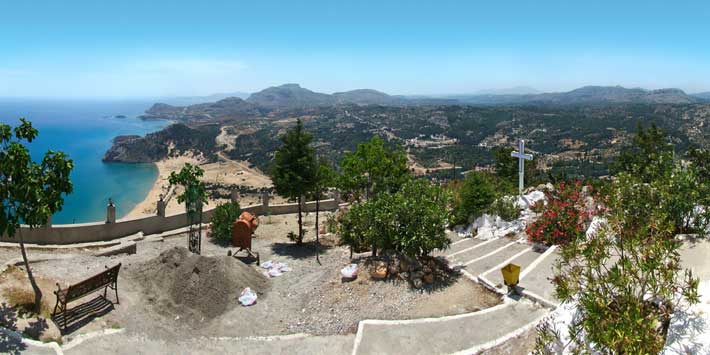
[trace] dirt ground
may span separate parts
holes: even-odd
[[[212,319],[194,319],[179,311],[161,309],[160,304],[147,297],[139,274],[140,266],[170,248],[187,245],[186,236],[181,235],[156,242],[142,241],[137,244],[137,254],[106,257],[96,257],[76,251],[65,254],[66,258],[33,264],[34,272],[44,280],[43,284],[52,285],[56,282],[65,285],[79,281],[101,271],[104,267],[122,263],[119,281],[120,303],[99,311],[100,317],[89,316],[69,330],[69,339],[77,334],[109,328],[125,328],[127,332],[166,340],[197,336],[228,336],[232,337],[263,336],[302,333],[321,335],[355,333],[359,320],[370,319],[407,319],[461,314],[490,307],[500,302],[499,297],[462,276],[447,285],[421,290],[410,289],[409,283],[371,280],[367,272],[362,272],[357,280],[345,283],[341,282],[340,269],[351,262],[349,249],[337,246],[323,246],[320,251],[320,264],[315,260],[314,237],[314,213],[305,217],[307,233],[305,245],[297,246],[286,238],[288,231],[297,231],[296,214],[262,217],[253,242],[253,249],[260,254],[262,263],[271,260],[287,263],[293,270],[278,277],[269,279],[269,291],[258,299],[257,304],[249,307],[241,307],[235,298],[233,308]],[[202,240],[202,255],[223,256],[230,249],[208,240]],[[103,303],[97,293],[70,305],[72,307],[88,303],[96,303],[95,308],[101,308]],[[0,249],[0,263],[19,256],[19,250]],[[30,258],[52,253],[30,250]],[[54,295],[47,289],[44,296],[54,301]],[[325,221],[327,213],[322,213],[320,221]],[[114,296],[109,294],[108,299],[114,301]],[[250,265],[262,271],[257,265]]]

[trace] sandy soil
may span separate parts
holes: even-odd
[[[107,257],[96,257],[81,253],[74,258],[40,262],[33,265],[33,270],[44,279],[66,285],[90,276],[110,265],[122,263],[119,285],[120,303],[96,319],[90,318],[75,328],[71,336],[101,329],[120,327],[125,328],[128,333],[169,340],[198,336],[262,336],[299,333],[320,334],[350,334],[356,332],[357,322],[364,319],[405,319],[465,313],[492,306],[500,302],[499,297],[461,276],[447,284],[422,290],[413,290],[405,282],[379,281],[371,280],[365,271],[355,282],[342,283],[339,270],[351,262],[347,248],[335,246],[321,247],[320,265],[314,256],[314,213],[305,217],[308,232],[305,246],[296,246],[286,238],[287,232],[297,230],[296,215],[264,216],[253,240],[253,249],[261,254],[261,261],[273,260],[287,263],[294,270],[269,280],[269,291],[252,307],[241,307],[235,298],[233,308],[216,318],[195,320],[174,310],[161,309],[160,304],[146,295],[139,277],[140,266],[171,247],[187,245],[186,236],[179,236],[159,242],[139,241],[136,254]],[[203,255],[225,256],[228,248],[203,239]],[[96,294],[71,305],[75,306],[91,300]],[[332,237],[323,244],[333,245]],[[320,219],[326,221],[325,212]],[[45,297],[54,298],[49,292]]]
[[[184,204],[178,204],[174,196],[180,193],[179,189],[170,195],[168,178],[172,172],[178,171],[187,163],[198,165],[205,170],[203,181],[216,184],[239,185],[255,188],[272,187],[271,179],[257,169],[253,168],[246,162],[223,159],[215,163],[206,164],[197,158],[190,156],[182,156],[162,160],[156,163],[159,171],[159,175],[145,199],[131,210],[124,218],[131,218],[156,214],[157,202],[161,194],[167,198],[166,214],[180,213],[184,211]],[[256,195],[244,195],[240,201],[242,205],[250,205],[260,201],[260,197]],[[223,201],[213,200],[209,205],[216,204]]]

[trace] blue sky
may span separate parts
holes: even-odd
[[[650,88],[677,87],[690,92],[710,91],[710,1],[504,1],[385,1],[268,1],[165,1],[159,0],[125,1],[74,0],[70,1],[0,0],[0,97],[129,97],[203,95],[220,92],[251,91],[293,81],[313,90],[331,92],[359,88],[373,88],[394,94],[451,94],[528,85],[544,91],[563,91],[586,85],[618,85]]]

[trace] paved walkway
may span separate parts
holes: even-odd
[[[492,342],[530,324],[534,324],[547,314],[548,310],[529,301],[524,300],[520,302],[509,300],[504,304],[473,313],[450,317],[404,321],[364,321],[360,324],[353,354],[449,354],[463,351],[474,353],[477,347]]]

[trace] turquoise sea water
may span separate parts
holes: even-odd
[[[0,100],[0,122],[16,126],[19,122],[19,117],[24,117],[32,122],[39,131],[39,137],[29,145],[33,158],[39,160],[48,149],[63,151],[76,163],[71,176],[74,187],[74,192],[66,197],[63,210],[53,216],[53,224],[81,223],[85,222],[104,221],[106,217],[106,205],[109,197],[115,201],[119,218],[125,215],[138,203],[144,199],[158,175],[157,168],[152,164],[103,163],[101,160],[106,150],[110,148],[112,139],[117,135],[134,134],[143,135],[160,129],[170,123],[165,121],[144,121],[135,118],[153,103],[137,101],[117,101],[109,102],[18,100]],[[127,118],[116,118],[120,114]]]

